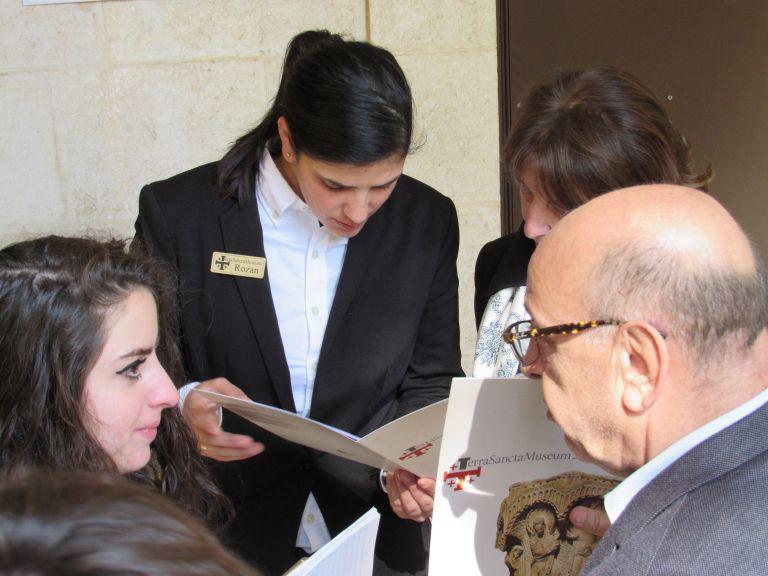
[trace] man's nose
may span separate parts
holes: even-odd
[[[542,372],[541,359],[536,346],[530,345],[529,346],[523,359],[521,370],[528,378],[541,378]]]
[[[364,191],[358,191],[352,195],[346,204],[344,211],[345,216],[351,220],[355,224],[360,224],[366,221],[368,217],[368,194]]]

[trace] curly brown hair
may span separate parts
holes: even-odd
[[[60,470],[117,471],[115,465],[85,425],[84,381],[98,358],[105,339],[105,316],[138,288],[145,288],[153,294],[158,308],[158,357],[177,385],[182,375],[180,356],[174,337],[175,307],[174,273],[164,265],[144,255],[127,253],[125,242],[116,240],[102,242],[92,239],[50,236],[14,244],[0,250],[0,383],[0,476],[12,476],[30,467]],[[177,407],[164,410],[149,465],[129,475],[139,482],[152,485],[172,498],[186,510],[216,526],[228,519],[231,507],[214,483],[210,470],[197,451],[194,437]]]

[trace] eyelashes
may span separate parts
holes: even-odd
[[[131,379],[136,380],[140,378],[141,374],[139,371],[140,366],[146,362],[147,358],[143,357],[136,360],[132,362],[120,370],[116,372],[119,375],[125,376]]]

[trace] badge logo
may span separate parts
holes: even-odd
[[[266,258],[260,257],[242,255],[220,252],[213,252],[211,262],[210,270],[212,273],[247,277],[260,279],[264,277],[266,266]]]
[[[481,466],[471,469],[468,467],[469,457],[459,458],[455,464],[450,467],[450,472],[444,472],[443,478],[443,482],[447,484],[455,491],[460,491],[464,490],[465,484],[472,484],[481,473]]]

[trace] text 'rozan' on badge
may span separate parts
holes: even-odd
[[[210,271],[214,273],[220,274],[240,276],[260,279],[264,277],[266,264],[266,259],[263,257],[259,257],[219,252],[213,252],[212,257]]]

